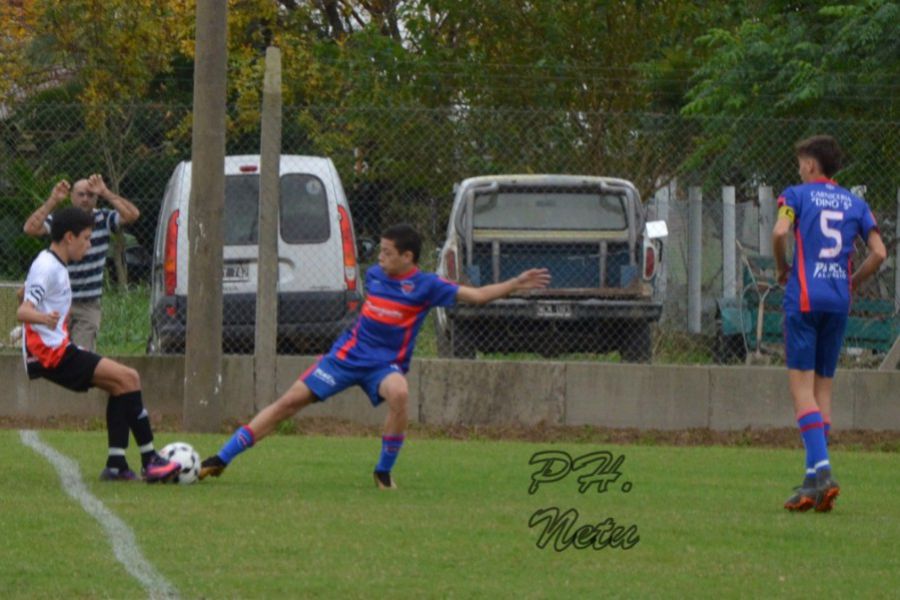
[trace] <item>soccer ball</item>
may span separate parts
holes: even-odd
[[[190,484],[196,482],[198,478],[201,460],[198,454],[191,445],[184,442],[174,442],[165,446],[159,453],[168,460],[178,462],[182,466],[181,470],[174,478],[170,480],[172,483],[185,484]]]

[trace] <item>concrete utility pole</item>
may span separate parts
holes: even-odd
[[[261,124],[260,192],[258,222],[258,282],[257,289],[254,370],[256,411],[273,402],[276,397],[276,382],[278,258],[278,221],[280,190],[280,164],[282,129],[281,54],[279,48],[269,47],[266,52],[266,67],[264,82]]]
[[[702,231],[702,191],[700,187],[695,186],[689,188],[689,227],[688,250],[688,332],[695,334],[701,333],[702,325],[702,281],[701,277],[703,246]]]
[[[722,190],[723,198],[723,230],[722,234],[723,270],[723,297],[728,298],[737,298],[737,274],[736,243],[736,194],[734,186],[723,186]]]
[[[775,200],[772,187],[768,186],[758,186],[759,213],[759,252],[761,256],[768,257],[773,257],[772,234],[776,219]]]
[[[222,386],[222,272],[224,193],[224,172],[226,109],[227,3],[220,0],[198,0],[196,12],[196,45],[194,83],[191,182],[188,231],[189,235],[189,257],[187,323],[185,366],[183,426],[188,431],[219,431],[223,414]]]

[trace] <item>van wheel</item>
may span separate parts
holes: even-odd
[[[147,354],[152,355],[159,355],[184,354],[184,342],[180,343],[170,341],[166,342],[163,341],[151,331],[150,335],[147,342],[146,349]]]
[[[619,350],[623,361],[627,362],[644,363],[650,362],[652,355],[650,328],[649,322],[645,321],[639,321],[628,325],[622,329],[623,340],[620,344]]]

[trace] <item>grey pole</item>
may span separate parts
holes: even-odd
[[[689,187],[689,229],[688,252],[689,256],[688,265],[688,332],[696,334],[701,333],[701,284],[702,250],[703,243],[702,236],[702,192],[701,187]]]
[[[879,368],[882,371],[891,371],[895,370],[900,362],[900,336],[893,343],[891,348],[883,360]],[[895,248],[895,288],[894,295],[895,312],[900,310],[900,243]],[[900,240],[900,188],[898,188],[896,206],[897,221],[895,225],[895,240]]]
[[[266,68],[264,77],[261,132],[260,187],[258,226],[258,261],[257,265],[258,281],[257,291],[254,370],[256,411],[273,402],[276,397],[277,312],[278,262],[278,211],[279,213],[282,107],[281,80],[281,54],[279,48],[269,47],[266,52]]]
[[[668,224],[669,216],[670,202],[674,200],[677,183],[675,178],[664,187],[657,190],[656,197],[656,219],[666,221]],[[671,249],[663,252],[663,259],[658,267],[657,281],[656,286],[656,297],[663,300],[665,303],[667,286],[667,269],[668,257]]]
[[[737,294],[736,275],[736,245],[735,241],[736,231],[736,222],[735,187],[725,185],[722,189],[723,199],[723,231],[722,235],[723,251],[723,296],[727,298],[735,298]]]
[[[895,245],[895,301],[895,312],[900,311],[900,243]],[[900,240],[900,188],[897,189],[897,204],[895,231],[895,240]]]
[[[191,431],[219,431],[223,414],[222,389],[222,270],[224,188],[227,10],[227,3],[216,0],[198,0],[196,12],[196,57],[195,61],[192,146],[192,179],[189,209],[189,261],[183,421],[184,428]]]
[[[772,234],[775,222],[775,201],[772,188],[769,186],[759,186],[758,190],[759,208],[759,252],[761,256],[773,257]]]

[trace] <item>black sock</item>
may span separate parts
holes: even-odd
[[[123,404],[111,396],[108,400],[106,415],[108,438],[108,456],[106,465],[108,468],[127,469],[126,452],[129,440],[129,427]]]
[[[153,443],[153,435],[148,414],[143,405],[141,390],[121,394],[115,398],[122,405],[127,419],[127,423],[140,449],[142,464],[145,468],[156,453]]]

